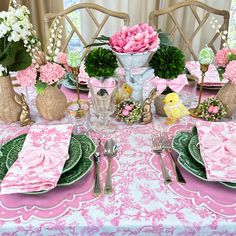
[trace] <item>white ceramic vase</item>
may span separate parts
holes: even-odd
[[[133,93],[132,91],[131,97],[134,101],[141,102],[143,101],[143,85],[146,79],[150,78],[154,73],[154,70],[150,69],[145,70],[142,74],[132,74],[131,70],[134,69],[143,67],[144,65],[147,61],[149,57],[152,52],[146,51],[148,52],[138,53],[119,53],[114,51],[114,52],[118,59],[121,65],[124,67],[125,71],[125,79],[127,84],[133,88]]]

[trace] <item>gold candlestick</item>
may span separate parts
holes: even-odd
[[[199,112],[200,114],[199,108],[200,102],[201,104],[201,99],[203,90],[203,86],[205,75],[208,70],[209,66],[208,64],[200,64],[200,69],[202,73],[201,76],[200,91],[199,96],[198,103],[196,108],[193,108],[189,109],[190,115],[194,117],[199,117]]]
[[[85,100],[81,100],[80,98],[79,81],[78,74],[79,76],[79,68],[75,67],[77,68],[72,68],[72,72],[75,78],[76,83],[77,99],[76,101],[68,103],[68,107],[73,104],[78,104],[78,109],[76,110],[67,109],[70,114],[77,118],[81,118],[81,117],[85,116],[85,115],[89,110],[90,109],[86,108],[89,107],[89,102]],[[85,105],[88,107],[84,108],[83,109],[81,105],[84,105],[87,104]]]
[[[72,72],[76,81],[76,88],[78,101],[79,103],[80,98],[79,83],[78,74],[79,76],[79,68],[72,68]]]

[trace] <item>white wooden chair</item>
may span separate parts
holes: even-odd
[[[72,38],[73,35],[76,34],[80,40],[84,47],[85,46],[94,43],[96,37],[98,37],[103,28],[106,24],[109,18],[114,17],[119,19],[123,21],[125,25],[129,25],[130,21],[129,15],[126,13],[114,11],[108,9],[93,3],[81,3],[74,5],[60,12],[56,13],[47,13],[45,16],[45,23],[47,35],[46,36],[48,40],[49,27],[52,21],[55,17],[61,16],[64,21],[64,25],[69,24],[69,25],[71,29],[68,36],[66,38],[63,42],[62,47],[62,51],[66,51],[69,43]],[[96,30],[94,31],[92,36],[91,38],[86,40],[81,33],[80,30],[77,25],[73,22],[69,16],[69,14],[74,12],[78,10],[85,11],[87,12],[86,18],[87,17],[88,17],[93,21],[96,26]],[[96,15],[93,13],[96,11],[101,13],[98,14],[102,15],[102,19],[97,19]],[[82,57],[83,59],[89,50],[89,47],[84,50]],[[86,20],[82,18],[81,20],[81,24],[85,24]]]
[[[211,31],[211,26],[208,21],[214,16],[219,19],[217,25],[221,24],[220,25],[220,31],[228,30],[229,20],[230,15],[228,11],[216,9],[209,6],[201,2],[193,0],[189,0],[187,1],[183,1],[169,7],[158,10],[152,11],[149,16],[149,23],[154,27],[158,28],[162,28],[160,24],[161,20],[163,22],[167,20],[171,23],[167,33],[169,34],[170,39],[173,39],[177,33],[181,40],[181,45],[175,45],[176,42],[172,41],[173,45],[177,46],[184,51],[186,51],[197,61],[197,53],[194,47],[193,42],[200,30],[204,29],[206,26],[205,30],[209,30],[207,34],[213,33],[208,41],[209,42],[204,42],[201,46],[207,45],[212,48],[215,53],[219,49],[215,46],[217,43],[222,47],[223,42],[219,33],[216,32],[216,30]],[[181,19],[182,23],[188,24],[189,32],[185,32],[181,24],[177,18],[176,13],[186,8],[193,13],[192,14],[191,19]],[[193,26],[190,22],[194,18],[194,22]]]

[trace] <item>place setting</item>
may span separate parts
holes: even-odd
[[[57,10],[52,3],[49,10],[43,1],[21,5],[15,0],[10,0],[8,10],[0,11],[0,211],[0,234],[22,234],[89,235],[117,234],[124,235],[199,235],[219,235],[233,232],[236,213],[236,101],[236,52],[226,40],[231,30],[227,27],[228,12],[208,6],[198,1],[185,1],[171,5],[166,12],[161,5],[157,9],[145,2],[145,10],[151,8],[148,19],[132,25],[133,19],[128,13],[115,11],[119,4],[111,11],[105,7],[91,3],[79,3],[69,8],[65,7],[66,0],[58,1]],[[196,19],[196,24],[185,15],[193,27],[190,37],[185,36],[185,31],[179,28],[186,25],[178,21],[179,16],[174,11],[184,7],[190,7],[190,12]],[[205,43],[195,37],[208,19],[214,24],[214,36]],[[36,8],[43,11],[41,22],[45,22],[44,29],[38,24],[35,32]],[[169,22],[157,18],[167,13],[175,28],[170,27]],[[182,38],[180,45],[174,36],[178,30]],[[224,18],[222,22],[212,18],[213,13]],[[123,24],[115,24],[109,19],[115,17]],[[221,40],[218,49],[214,44]],[[42,38],[41,31],[45,33]]]

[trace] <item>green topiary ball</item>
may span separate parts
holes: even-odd
[[[182,51],[179,49],[173,46],[168,46],[170,47],[163,46],[155,52],[152,58],[149,63],[149,66],[153,68],[154,70],[155,75],[161,78],[168,79],[173,79],[175,78],[184,71],[185,65],[185,57]]]
[[[100,47],[96,48],[95,48],[90,51],[85,59],[85,70],[91,78],[92,77],[108,77],[113,76],[115,71],[118,66],[118,65],[116,57],[111,50]]]

